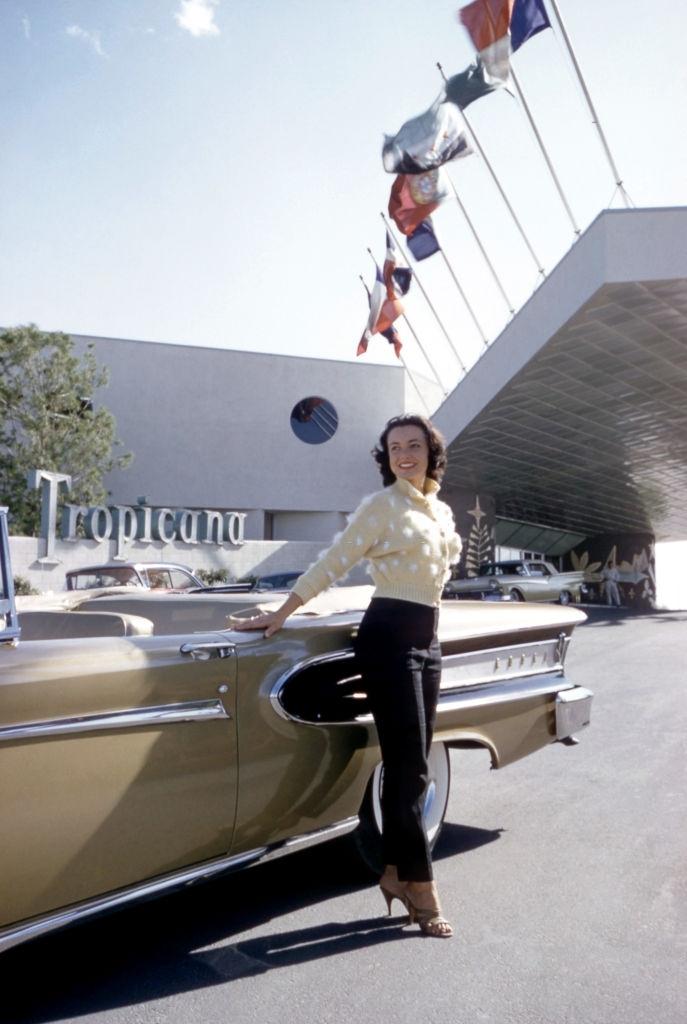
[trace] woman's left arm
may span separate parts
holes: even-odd
[[[444,526],[448,548],[448,559],[449,565],[453,565],[459,560],[462,549],[462,540],[455,527],[455,522],[451,508],[446,503],[442,503],[445,520]]]
[[[453,565],[459,561],[462,549],[462,540],[455,530],[448,540],[449,556],[449,565]]]

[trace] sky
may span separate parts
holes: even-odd
[[[474,53],[456,14],[459,3],[438,0],[132,0],[0,0],[0,325],[34,322],[42,329],[352,361],[368,314],[360,273],[371,283],[374,269],[367,248],[384,260],[384,211],[393,179],[381,163],[382,138],[428,107],[442,89],[436,62],[450,75],[465,69]],[[626,190],[636,206],[683,205],[687,199],[686,64],[687,7],[670,0],[560,0],[559,7]],[[511,315],[453,198],[434,214],[436,235],[481,327],[478,331],[441,256],[417,264],[417,275],[437,315],[414,284],[406,300],[407,318],[447,390],[485,349]],[[603,207],[623,206],[557,30],[541,32],[515,53],[513,66],[580,229],[584,230]],[[546,273],[556,265],[576,238],[517,99],[502,91],[481,99],[467,110],[470,122]],[[478,153],[449,165],[452,179],[513,306],[519,308],[542,279]],[[433,375],[407,324],[399,322],[404,358],[413,373]],[[361,361],[392,364],[396,357],[384,339],[375,338]]]

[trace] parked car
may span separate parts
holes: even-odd
[[[503,601],[511,601],[511,594],[499,582],[496,578],[486,579],[475,577],[458,580],[450,580],[445,584],[442,594],[443,599]]]
[[[289,572],[275,573],[257,577],[254,589],[259,590],[289,590],[302,573],[298,571],[287,571]]]
[[[335,588],[313,601],[273,637],[227,629],[227,613],[248,614],[257,602],[271,602],[264,594],[164,594],[142,588],[95,599],[70,593],[71,606],[16,613],[4,510],[0,510],[0,819],[4,825],[0,854],[0,950],[91,916],[227,871],[254,865],[351,832],[368,864],[378,863],[382,774],[376,733],[351,644],[372,587]],[[566,678],[563,664],[571,635],[584,616],[573,608],[445,601],[439,622],[444,666],[425,815],[430,843],[439,835],[450,791],[450,747],[487,748],[493,768],[501,768],[557,740],[568,744],[589,721],[592,693]]]
[[[553,564],[546,560],[508,560],[482,564],[476,577],[451,582],[453,596],[469,593],[478,587],[496,584],[510,599],[520,601],[557,601],[561,604],[578,603],[586,594],[586,586],[583,572],[558,572]]]
[[[280,590],[288,590],[302,573],[298,571],[289,571],[244,579],[237,582],[217,584],[209,586],[201,586],[198,590],[203,592],[222,593],[245,593],[255,591]]]
[[[147,589],[171,591],[182,591],[194,588],[206,589],[201,581],[187,568],[178,564],[162,562],[117,562],[109,564],[92,566],[66,572],[66,584],[68,590],[87,590],[125,586],[141,587]]]

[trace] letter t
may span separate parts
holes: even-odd
[[[37,560],[42,563],[55,564],[57,563],[54,553],[57,515],[57,500],[60,488],[64,486],[67,490],[71,487],[72,479],[70,475],[40,470],[30,470],[27,479],[29,488],[41,489],[41,536],[46,542],[45,555]]]

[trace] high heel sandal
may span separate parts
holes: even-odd
[[[379,887],[387,905],[388,916],[391,916],[392,912],[392,904],[394,899],[400,900],[407,912],[409,910],[407,897],[404,888],[394,889],[393,890],[380,881]]]
[[[422,933],[432,937],[452,937],[454,933],[453,928],[443,915],[437,897],[433,896],[433,907],[420,907],[414,903],[410,892],[406,890],[404,900],[409,913],[409,924],[417,923]]]
[[[386,902],[389,916],[391,916],[393,899],[398,899],[407,911],[408,908],[406,897],[406,883],[399,880],[396,865],[387,865],[379,882],[379,887]]]

